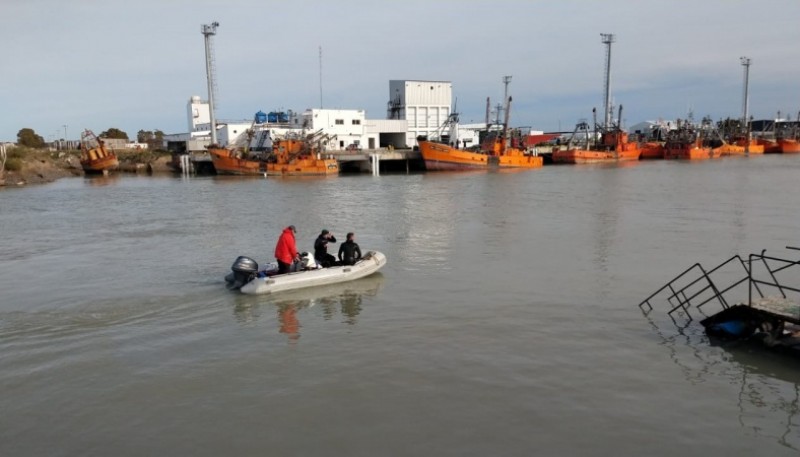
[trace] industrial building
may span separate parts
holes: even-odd
[[[409,147],[415,145],[417,136],[433,136],[437,131],[447,120],[451,112],[452,100],[452,82],[443,81],[406,80],[389,80],[390,97],[387,110],[387,118],[394,120],[405,120],[407,124],[405,144]]]
[[[252,120],[229,121],[217,120],[217,141],[223,146],[246,145],[256,150],[270,148],[272,139],[285,135],[298,135],[315,132],[326,137],[324,145],[326,151],[397,149],[412,149],[416,144],[416,138],[421,135],[432,136],[449,117],[452,98],[452,83],[441,81],[391,80],[390,85],[390,99],[387,119],[367,119],[365,110],[324,109],[312,108],[300,113],[290,111],[284,112],[256,113]],[[169,150],[176,152],[202,152],[211,140],[210,131],[211,115],[208,101],[192,95],[187,104],[187,124],[188,132],[165,135],[164,139]]]

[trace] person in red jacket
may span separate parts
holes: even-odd
[[[284,229],[278,240],[275,250],[275,257],[278,263],[279,269],[278,274],[282,274],[291,272],[293,262],[300,259],[296,246],[295,236],[296,230],[294,225],[290,225]]]

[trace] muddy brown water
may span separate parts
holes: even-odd
[[[800,157],[767,156],[718,160],[701,163],[647,162],[610,166],[554,166],[528,172],[346,176],[321,179],[240,179],[219,177],[121,176],[62,179],[52,184],[0,192],[0,455],[402,455],[475,456],[498,455],[661,455],[790,456],[800,452],[800,366],[798,362],[746,345],[712,345],[696,324],[680,331],[661,313],[643,316],[636,304],[696,260],[710,265],[737,252],[784,252],[784,246],[800,244]],[[275,296],[244,296],[226,290],[222,279],[238,254],[268,261],[282,226],[297,225],[300,249],[311,250],[315,236],[325,227],[339,238],[353,230],[362,248],[384,251],[390,261],[381,273],[355,282]]]

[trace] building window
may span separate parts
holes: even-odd
[[[342,119],[336,119],[335,122],[336,125],[344,125],[344,120]]]
[[[352,122],[353,125],[360,125],[360,119],[353,119]]]

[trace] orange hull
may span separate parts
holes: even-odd
[[[444,144],[426,141],[419,141],[420,152],[425,163],[426,169],[437,171],[447,171],[484,169],[488,168],[488,163],[489,155],[482,153],[456,149]]]
[[[741,139],[734,142],[739,146],[741,146],[745,148],[746,153],[753,154],[763,154],[765,151],[764,145],[759,143],[755,140],[751,140]]]
[[[612,151],[594,151],[590,150],[574,149],[558,151],[553,152],[552,156],[554,163],[584,164],[587,163],[597,163],[623,161],[635,160],[639,160],[641,153],[640,149],[634,148],[618,152]]]
[[[108,171],[117,169],[119,165],[118,159],[113,151],[108,150],[102,144],[98,147],[89,149],[84,149],[82,152],[80,162],[85,173],[102,173]]]
[[[742,156],[746,154],[744,146],[737,145],[733,144],[726,143],[721,146],[712,149],[712,154],[718,156],[742,155]]]
[[[659,143],[646,143],[640,148],[641,153],[640,158],[643,159],[664,159],[664,148],[663,144]]]
[[[760,138],[756,140],[756,144],[762,145],[764,149],[764,153],[781,153],[781,149],[778,143],[775,141]]]
[[[242,158],[237,152],[222,148],[208,148],[213,164],[218,174],[243,175],[292,176],[323,175],[338,174],[339,170],[338,163],[335,159],[318,159],[311,157],[296,158],[285,163],[256,160]]]
[[[720,156],[719,155],[715,155],[712,149],[708,147],[700,147],[692,145],[683,147],[679,146],[673,147],[665,146],[664,158],[670,160],[699,160],[708,159]]]
[[[519,154],[509,154],[498,156],[497,159],[499,167],[504,168],[538,168],[543,166],[543,158],[539,156],[526,155],[526,154],[521,153]]]
[[[543,157],[527,155],[516,149],[510,149],[499,155],[492,155],[480,152],[473,152],[454,148],[444,144],[427,141],[419,141],[420,152],[428,170],[435,171],[451,171],[485,169],[492,167],[509,168],[538,168],[543,166]]]
[[[800,144],[797,140],[791,139],[781,139],[777,141],[781,153],[800,153]]]
[[[639,160],[641,153],[637,143],[628,142],[628,134],[621,131],[605,132],[601,139],[600,150],[589,150],[577,149],[558,150],[553,152],[552,158],[555,163],[569,163],[573,164],[586,163],[595,163]]]
[[[114,170],[118,168],[119,164],[117,157],[113,155],[95,160],[91,160],[81,161],[81,165],[85,173],[102,173],[106,171]]]

